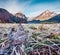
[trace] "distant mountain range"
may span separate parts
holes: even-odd
[[[44,21],[38,20],[33,20],[28,22],[31,23],[60,23],[60,14],[57,15],[47,20],[42,20]]]
[[[60,23],[60,14],[57,14],[48,10],[45,11],[36,17],[32,18],[33,19],[28,22],[30,23]]]
[[[27,20],[31,17],[26,17],[25,14],[24,14],[20,12],[19,12],[14,15],[10,13],[6,10],[2,8],[0,8],[0,23],[44,23],[48,22],[46,23],[51,22],[56,23],[60,23],[60,14],[56,14],[55,12],[52,12],[48,10],[45,11],[36,17],[32,18],[30,19],[32,20]]]
[[[0,8],[0,23],[27,23],[27,19],[24,14],[24,18],[22,17],[18,17],[18,13],[15,17],[15,15],[13,15],[6,10],[2,8]]]

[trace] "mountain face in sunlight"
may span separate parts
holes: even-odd
[[[57,15],[57,14],[48,10],[45,11],[33,19],[38,20],[47,20],[51,18],[56,15]]]
[[[13,15],[6,10],[2,8],[0,8],[0,23],[27,23],[27,20],[23,18],[21,20],[21,16],[20,18]]]
[[[51,22],[60,23],[60,14],[57,15],[53,17],[48,20],[43,21],[45,22]]]
[[[38,23],[51,22],[60,23],[60,14],[57,14],[48,10],[47,10],[41,14],[34,18],[31,19],[33,20],[27,20],[30,19],[26,17],[25,14],[24,14],[20,12],[19,12],[14,15],[10,13],[6,10],[2,8],[0,8],[0,23]]]
[[[20,18],[27,19],[27,18],[23,13],[19,12],[15,14],[15,16]]]
[[[54,24],[52,23],[60,23],[60,14],[59,14],[55,16],[54,16],[51,18],[47,20],[41,20],[43,21],[39,20],[34,20],[28,22],[30,23],[48,23],[46,24],[50,23]]]
[[[14,15],[22,21],[23,18],[24,20],[23,19],[24,23],[27,22],[27,18],[23,13],[19,12]]]

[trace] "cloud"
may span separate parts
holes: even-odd
[[[59,7],[60,8],[60,6],[59,6],[60,2],[57,1],[57,0],[55,0],[55,1],[57,1],[57,2],[54,2],[54,0],[53,0],[53,3],[52,0],[51,0],[51,2],[46,3],[47,0],[46,0],[45,3],[43,3],[44,1],[40,0],[41,1],[40,3],[37,2],[36,4],[36,1],[39,1],[39,0],[36,0],[36,1],[35,0],[0,0],[0,8],[3,8],[7,10],[11,13],[15,14],[15,13],[20,12],[24,13],[26,16],[32,17],[32,16],[34,17],[35,16],[39,15],[41,13],[44,11],[48,9],[48,10],[55,11],[56,12],[59,13],[59,9],[55,7]],[[50,1],[50,0],[47,1]],[[34,3],[35,2],[35,3]]]
[[[9,0],[5,2],[5,3],[4,5],[4,0],[0,7],[8,10],[9,12],[14,14],[15,13],[21,11],[19,12],[23,12],[29,7],[28,3],[29,5],[30,1],[25,2],[18,0]],[[4,6],[2,6],[3,3]]]
[[[27,16],[33,17],[36,16],[40,14],[46,10],[49,10],[53,8],[54,7],[46,4],[37,4],[35,5],[34,5],[28,8],[30,9],[27,9],[27,13],[28,11]]]
[[[32,17],[36,16],[40,14],[46,10],[49,10],[53,12],[60,13],[60,6],[57,4],[60,4],[60,2],[56,1],[58,2],[46,3],[43,4],[42,2],[40,5],[40,3],[30,6],[28,10],[26,11],[28,11],[27,15],[28,17]],[[54,5],[55,5],[55,6],[54,7]],[[57,7],[59,8],[56,8]],[[29,14],[28,15],[28,13],[29,13]]]

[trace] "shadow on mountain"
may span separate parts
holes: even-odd
[[[48,20],[42,21],[45,22],[49,22],[60,23],[60,14],[57,15],[53,17]]]
[[[42,21],[40,20],[34,20],[27,22],[30,23],[60,23],[60,14],[57,15],[47,20]]]
[[[0,23],[27,23],[27,18],[26,17],[24,18],[20,18],[13,15],[6,10],[2,8],[0,8]]]

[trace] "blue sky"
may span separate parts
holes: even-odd
[[[46,10],[48,10],[58,13],[60,13],[60,0],[0,0],[0,8],[2,8],[6,9],[11,13],[16,14],[14,13],[21,12],[25,14],[25,15],[29,17],[33,17],[38,15]]]

